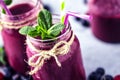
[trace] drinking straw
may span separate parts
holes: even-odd
[[[66,11],[66,15],[64,21],[64,25],[67,26],[68,22],[69,15],[70,16],[72,16],[81,18],[89,20],[92,18],[91,16],[84,14],[77,13],[68,11],[67,13]]]
[[[0,6],[5,10],[8,15],[13,15],[11,13],[7,7],[3,0],[0,0]]]
[[[64,23],[65,15],[65,0],[60,0],[60,6],[61,18],[60,18],[62,23]]]

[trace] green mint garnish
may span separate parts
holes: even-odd
[[[6,12],[3,8],[2,10],[2,13],[5,14],[6,14]]]
[[[4,0],[4,1],[6,5],[10,5],[12,2],[12,0]]]
[[[4,54],[5,56],[3,47],[0,47],[0,63],[4,64],[5,66],[6,63],[4,59]]]
[[[42,37],[40,38],[44,40],[45,39],[51,39],[57,37],[63,29],[65,27],[63,23],[59,23],[52,25],[52,14],[48,11],[44,9],[40,11],[37,19],[38,22],[36,23],[38,23],[37,26],[33,27],[29,26],[26,26],[20,29],[19,32],[20,34],[24,35],[28,35],[32,37]]]
[[[39,13],[38,18],[38,22],[39,26],[43,26],[43,28],[47,30],[48,29],[52,26],[52,16],[50,12],[44,9]]]

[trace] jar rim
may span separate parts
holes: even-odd
[[[13,15],[3,14],[1,11],[1,16],[6,17],[12,18],[17,17],[19,17],[23,15],[27,15],[32,12],[35,10],[33,9],[36,9],[38,5],[38,2],[40,2],[40,7],[42,4],[40,0],[37,0],[37,1],[34,7],[30,10],[26,12],[21,14]]]
[[[66,29],[65,32],[55,38],[51,39],[48,39],[44,40],[35,38],[28,35],[27,34],[27,39],[31,39],[38,42],[47,42],[56,40],[61,38],[66,35],[66,34],[70,32],[71,29],[70,24],[70,22],[67,26],[66,25],[64,29]]]

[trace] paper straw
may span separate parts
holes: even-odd
[[[60,0],[60,9],[61,15],[60,13],[61,17],[60,15],[61,19],[60,17],[62,23],[64,23],[65,15],[65,0]]]
[[[64,25],[66,25],[67,27],[68,21],[69,16],[72,16],[82,18],[88,20],[90,20],[92,17],[90,15],[82,14],[77,13],[68,11],[66,14],[64,21]]]
[[[5,10],[8,15],[12,15],[8,8],[7,7],[3,0],[0,0],[0,4],[3,9]]]

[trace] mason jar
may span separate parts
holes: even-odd
[[[38,13],[41,9],[42,8],[41,1],[39,0],[12,0],[12,4],[9,6],[7,6],[10,11],[12,14],[13,15],[4,14],[1,10],[0,16],[1,24],[0,22],[2,30],[1,33],[2,31],[2,36],[5,49],[6,54],[8,59],[8,61],[11,67],[18,72],[22,74],[25,74],[28,70],[28,66],[26,62],[24,61],[27,60],[26,52],[25,37],[26,36],[24,36],[20,34],[19,34],[18,30],[22,27],[24,26],[28,26],[36,24],[36,21]]]
[[[119,36],[120,32],[120,0],[89,0],[88,4],[89,6],[89,12],[92,17],[92,19],[90,20],[92,31],[95,36],[96,37],[102,41],[110,43],[120,43],[120,34]]]
[[[34,80],[85,80],[85,73],[84,66],[82,60],[82,56],[79,41],[77,37],[76,37],[71,29],[71,25],[69,23],[65,28],[60,34],[59,36],[53,39],[42,40],[39,38],[35,38],[28,36],[27,37],[27,46],[26,51],[28,58],[28,63],[31,67],[32,73],[30,70],[30,74],[33,76]],[[60,22],[59,17],[57,15],[53,15],[53,24]],[[65,51],[67,48],[67,52]],[[60,43],[61,43],[63,44],[60,45]],[[59,44],[59,47],[58,45]],[[42,66],[39,66],[40,65]]]

